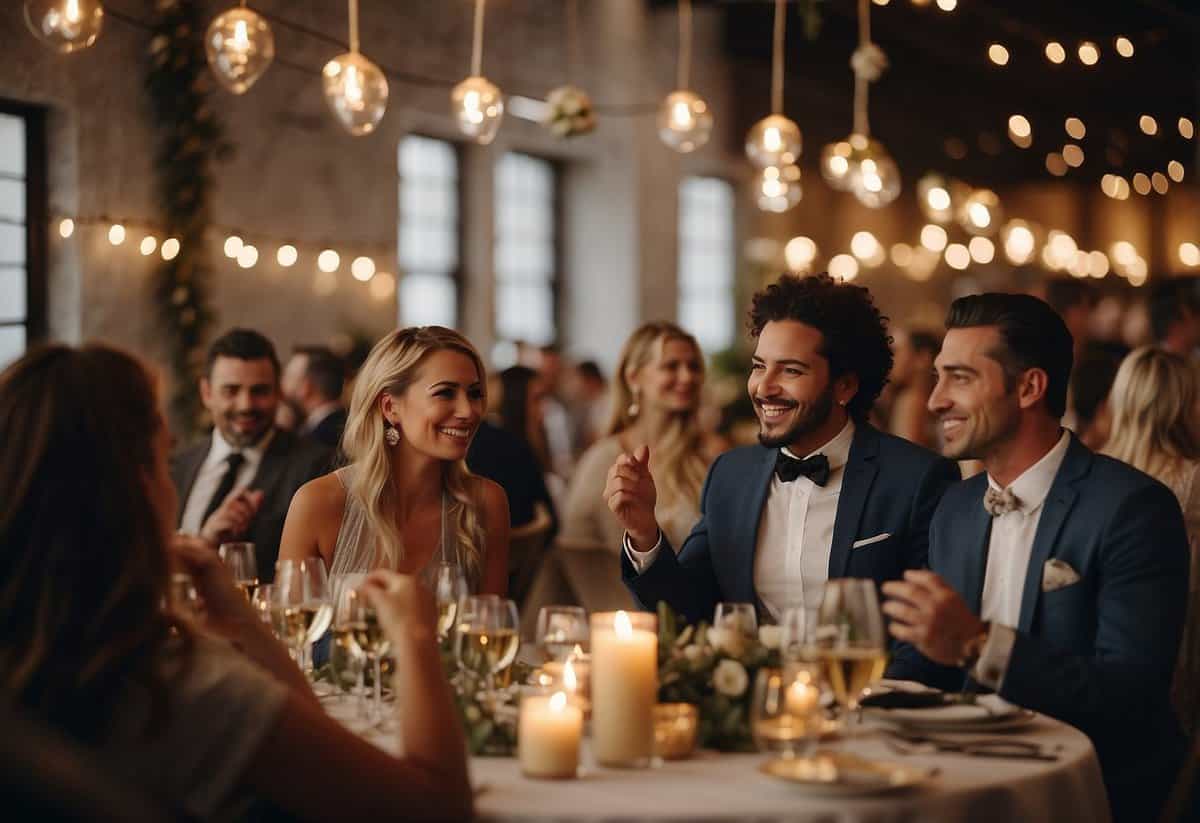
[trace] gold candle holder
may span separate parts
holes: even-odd
[[[677,760],[689,758],[695,751],[698,733],[698,711],[696,706],[686,703],[663,703],[655,705],[654,714],[654,755],[665,760]]]

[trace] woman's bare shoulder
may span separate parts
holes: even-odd
[[[293,509],[297,509],[307,517],[323,519],[329,516],[335,516],[340,519],[347,497],[347,490],[335,471],[305,483],[297,490],[291,504]]]

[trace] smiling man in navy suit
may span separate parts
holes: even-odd
[[[1189,558],[1184,522],[1174,494],[1159,482],[1120,462],[1093,453],[1060,427],[1072,363],[1073,340],[1062,319],[1045,303],[1028,295],[984,294],[958,299],[951,307],[929,407],[939,418],[947,457],[982,460],[987,471],[949,490],[932,518],[928,571],[907,572],[905,580],[884,585],[893,636],[914,646],[926,659],[898,651],[888,676],[916,679],[957,691],[968,676],[1011,702],[1069,722],[1090,736],[1098,753],[1116,821],[1154,821],[1181,763],[1184,742],[1168,696],[1184,620]]]
[[[803,278],[786,275],[754,297],[749,322],[757,344],[747,385],[760,423],[760,444],[728,451],[714,461],[700,497],[701,518],[677,553],[658,529],[654,513],[656,494],[646,449],[620,456],[610,471],[604,497],[626,531],[622,561],[624,581],[644,608],[653,608],[662,600],[692,620],[711,620],[716,602],[754,602],[763,616],[778,619],[786,607],[818,608],[826,579],[851,576],[886,581],[926,564],[929,519],[945,488],[960,478],[956,465],[906,441],[880,432],[865,422],[893,364],[885,322],[867,290],[822,275]]]

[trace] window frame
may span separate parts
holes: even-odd
[[[456,265],[446,274],[454,289],[454,321],[451,327],[460,328],[464,321],[466,279],[464,257],[466,252],[465,229],[466,201],[468,190],[463,172],[464,148],[460,142],[436,135],[414,130],[403,135],[396,145],[397,157],[404,140],[414,137],[430,140],[446,145],[454,155],[456,211],[454,224],[456,259]],[[407,277],[407,268],[402,261],[402,252],[399,242],[404,218],[403,209],[403,195],[404,177],[397,161],[398,190],[397,227],[397,273],[404,271]],[[397,276],[397,321],[403,324],[402,303],[403,276]]]
[[[677,269],[676,288],[676,315],[678,323],[683,324],[683,306],[687,295],[698,293],[685,288],[684,260],[683,203],[683,192],[686,183],[691,180],[715,181],[723,185],[729,197],[729,210],[727,215],[729,236],[728,261],[729,271],[726,319],[728,340],[723,347],[705,351],[707,355],[738,346],[737,304],[738,300],[738,184],[721,174],[695,173],[680,175],[677,190],[677,211],[676,226],[677,242],[676,265]],[[691,333],[699,337],[696,330],[686,329]],[[714,292],[700,292],[706,295]],[[703,349],[704,341],[699,341]]]
[[[24,320],[19,322],[0,321],[0,326],[8,327],[23,326],[25,330],[26,350],[44,340],[47,334],[47,287],[49,263],[48,231],[49,217],[48,155],[46,137],[47,110],[43,107],[0,97],[0,114],[22,118],[25,126],[25,163],[24,176],[25,200],[25,241],[26,304]]]

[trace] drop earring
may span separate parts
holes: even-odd
[[[637,417],[640,411],[639,398],[639,390],[636,388],[632,388],[632,399],[630,404],[627,409],[627,414],[631,419]]]
[[[390,447],[394,447],[398,445],[400,441],[400,433],[398,429],[391,424],[385,422],[385,426],[384,439],[386,444]]]

